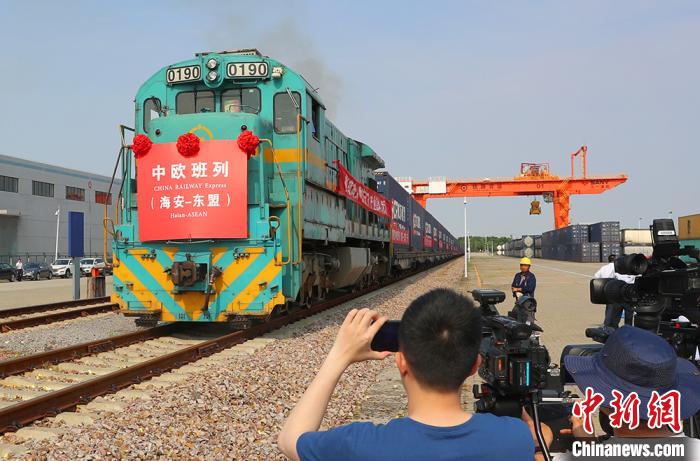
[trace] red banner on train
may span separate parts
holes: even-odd
[[[336,191],[371,212],[383,217],[390,219],[392,218],[392,210],[391,201],[386,198],[382,195],[366,186],[356,179],[339,161],[333,161],[338,169],[338,181]]]
[[[408,229],[402,224],[394,220],[391,227],[392,229],[392,242],[398,244],[405,245],[409,245],[409,240],[410,238]]]
[[[200,141],[200,149],[194,156],[184,157],[178,151],[175,143],[153,144],[146,154],[136,159],[138,200],[138,228],[140,241],[227,238],[244,238],[248,237],[247,182],[247,156],[238,147],[235,140]]]

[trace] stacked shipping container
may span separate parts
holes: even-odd
[[[546,232],[539,236],[524,236],[506,243],[502,247],[502,254],[513,257],[530,257],[581,262],[606,262],[609,255],[616,255],[640,253],[650,257],[653,251],[652,242],[652,234],[650,229],[620,229],[620,223],[616,221],[609,221],[586,225],[573,225],[563,228]],[[700,249],[700,214],[679,217],[677,231],[681,246],[694,246]]]
[[[695,215],[682,216],[678,218],[678,233],[680,241],[687,240],[695,240],[700,239],[700,214],[693,214]]]
[[[686,246],[693,246],[700,249],[700,214],[693,214],[695,215],[682,216],[678,218],[678,229],[677,229],[681,245],[681,247]],[[691,261],[687,258],[683,258],[688,262]]]
[[[600,244],[597,242],[591,243],[589,239],[589,229],[587,225],[583,225],[577,224],[546,232],[542,234],[542,257],[548,259],[582,262],[599,262],[601,258],[600,251]]]
[[[608,221],[606,222],[601,222],[589,225],[589,242],[598,244],[600,257],[601,262],[607,261],[609,255],[619,256],[623,253],[620,244],[621,235],[620,228],[620,223],[616,221]]]
[[[535,257],[540,258],[578,262],[605,262],[610,254],[618,256],[630,252],[638,252],[647,254],[643,243],[648,237],[649,255],[651,250],[651,235],[649,230],[620,230],[620,224],[616,221],[607,221],[589,225],[577,224],[546,232],[539,236],[533,236],[532,253]],[[523,251],[517,251],[528,246],[523,243],[528,235],[524,237],[507,243],[504,247],[504,254],[515,257],[523,256]],[[624,250],[621,242],[625,244],[625,235],[629,239]]]
[[[502,247],[503,254],[507,256],[516,257],[520,258],[525,257],[531,258],[535,257],[535,244],[536,240],[540,236],[526,235],[519,239],[515,239],[505,243]]]

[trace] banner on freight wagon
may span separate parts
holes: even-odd
[[[407,228],[402,224],[394,220],[392,223],[392,242],[398,244],[405,245],[409,245],[409,232]]]
[[[383,217],[390,219],[392,218],[392,210],[391,201],[386,198],[382,195],[366,186],[356,179],[337,159],[334,163],[338,170],[338,181],[336,191],[371,212]]]
[[[200,142],[200,149],[195,156],[183,157],[178,151],[175,143],[154,144],[146,154],[136,159],[137,177],[138,230],[140,241],[227,238],[247,238],[247,156],[239,149],[235,140],[210,140]]]

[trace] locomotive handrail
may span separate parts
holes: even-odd
[[[294,264],[302,264],[302,249],[303,227],[302,202],[303,201],[302,188],[302,167],[305,167],[306,163],[306,148],[303,149],[303,156],[304,162],[302,163],[301,129],[302,125],[302,122],[307,120],[299,113],[297,113],[297,183],[298,205],[297,203],[298,211],[298,251],[297,260]],[[305,182],[305,171],[303,177]]]
[[[266,215],[265,210],[266,197],[265,184],[265,180],[264,165],[265,167],[264,154],[262,147],[258,155],[258,169],[259,167],[258,175],[258,179],[260,187],[259,212],[259,218],[264,219]]]
[[[297,143],[296,149],[297,151],[297,205],[298,227],[297,231],[298,243],[297,260],[293,262],[294,265],[301,264],[302,260],[302,248],[303,226],[302,203],[303,198],[302,193],[302,165],[301,134],[301,121],[306,120],[301,114],[301,101],[297,102],[294,98],[289,86],[286,91],[296,109],[297,113],[296,133]],[[304,167],[305,165],[305,154],[304,156]],[[305,173],[303,176],[305,181]]]
[[[125,131],[130,131],[135,134],[135,129],[127,126],[125,125],[119,125],[120,131],[122,148],[127,148],[130,146],[126,144],[125,135]]]
[[[106,232],[110,234],[114,240],[116,237],[116,232],[114,222],[111,218],[105,217],[103,219],[103,227],[105,228]],[[108,228],[108,224],[111,224],[111,230],[109,229]]]
[[[125,191],[130,202],[131,198],[131,161],[130,163],[131,157],[124,155],[122,165],[122,182],[117,199],[122,197]],[[131,149],[130,145],[126,144],[125,135],[125,131],[130,131],[135,134],[135,129],[124,125],[119,125],[122,148],[125,152]],[[131,204],[127,209],[128,218],[127,221],[132,223],[131,214]],[[119,222],[119,217],[117,214],[117,225]],[[129,179],[129,181],[124,181],[125,177]],[[116,213],[116,206],[115,211]]]
[[[296,264],[299,264],[302,260],[302,249],[303,227],[302,202],[301,167],[302,169],[300,140],[301,124],[301,119],[300,108],[297,107],[297,124],[296,128],[297,146],[297,193],[298,231],[297,230],[298,238],[298,247]]]
[[[129,146],[125,144],[125,137],[124,135],[126,130],[133,132],[136,131],[132,128],[123,125],[119,125],[121,141],[121,147],[117,157],[104,203],[103,224],[103,257],[106,262],[107,258],[107,235],[109,232],[107,228],[108,214],[108,208],[110,201],[111,191],[117,171],[119,165],[124,151],[129,149]],[[122,178],[122,182],[120,186],[119,193],[115,198],[114,204],[115,210],[115,219],[118,224],[118,205],[122,190],[124,186],[124,178]],[[111,233],[113,240],[116,236],[114,232]],[[114,221],[112,221],[112,227],[114,230]]]
[[[275,264],[281,266],[289,264],[291,260],[291,213],[292,213],[289,194],[279,163],[276,162],[275,155],[275,151],[271,140],[262,138],[260,142],[269,144],[271,150],[273,163],[278,171],[285,195],[287,212],[287,231],[288,253],[287,259],[285,262],[282,254],[282,261],[278,261],[276,253],[275,256]],[[279,219],[277,216],[270,216],[269,219],[271,222],[273,217]],[[261,148],[262,152],[258,155],[264,156],[264,150]]]

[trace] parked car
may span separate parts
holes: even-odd
[[[51,264],[53,276],[66,278],[70,278],[72,274],[72,259],[58,259]]]
[[[80,262],[80,268],[82,275],[89,276],[93,268],[97,268],[101,270],[105,268],[106,264],[102,258],[83,258]]]
[[[40,280],[38,279],[43,278],[51,279],[53,275],[51,267],[45,263],[26,263],[23,268],[23,272],[22,279]]]
[[[5,279],[3,280],[7,280],[12,283],[15,279],[15,268],[6,263],[0,263],[0,280]]]

